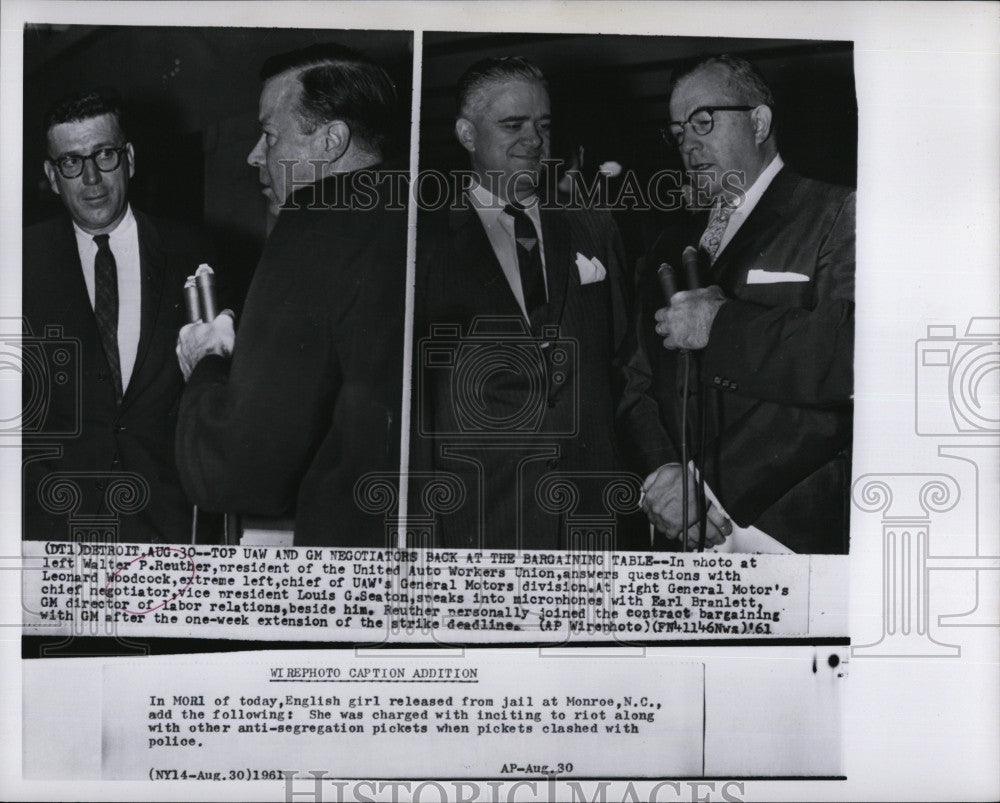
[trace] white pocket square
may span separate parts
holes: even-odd
[[[809,282],[811,278],[804,274],[795,272],[773,271],[758,269],[752,269],[748,272],[746,282],[748,285],[753,284],[768,284],[792,282]]]
[[[597,257],[588,258],[578,252],[576,255],[576,265],[579,272],[581,284],[582,285],[603,281],[606,277],[607,271]]]

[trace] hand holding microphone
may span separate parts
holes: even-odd
[[[698,289],[698,251],[689,245],[684,251],[682,259],[689,289],[682,291],[677,290],[673,268],[666,262],[661,263],[657,273],[668,305],[655,313],[656,332],[664,338],[664,347],[670,349],[694,350],[703,348],[707,345],[712,324],[719,309],[726,299],[717,285],[702,289]]]
[[[235,339],[233,313],[229,309],[218,313],[215,293],[214,272],[208,264],[202,264],[193,276],[188,277],[184,286],[186,308],[189,323],[180,329],[175,353],[186,382],[199,361],[210,353],[228,358],[232,353]]]

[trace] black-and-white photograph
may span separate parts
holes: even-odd
[[[0,597],[0,647],[7,676],[0,786],[8,799],[208,799],[517,801],[995,799],[999,581],[995,529],[1000,472],[997,283],[1000,71],[995,17],[979,4],[600,3],[160,3],[9,0],[0,11],[3,149],[0,158],[0,516],[10,579]]]
[[[847,554],[852,433],[857,118],[851,42],[575,35],[425,33],[422,78],[418,242],[414,420],[416,425],[411,467],[422,466],[436,483],[448,477],[457,489],[438,516],[437,545],[483,549],[611,549]]]
[[[238,543],[246,526],[282,532],[302,545],[383,544],[383,521],[366,514],[354,502],[354,484],[366,472],[398,472],[402,396],[406,230],[406,177],[413,37],[407,32],[274,29],[128,27],[28,24],[24,29],[23,306],[25,334],[34,339],[32,370],[24,371],[23,527],[26,540],[179,544]]]

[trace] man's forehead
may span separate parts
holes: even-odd
[[[547,91],[540,83],[514,79],[493,81],[480,89],[483,94],[484,108],[492,117],[547,115],[550,111],[550,104]]]
[[[80,120],[58,123],[50,127],[47,133],[47,138],[50,146],[63,149],[72,149],[75,145],[104,144],[116,144],[122,137],[121,129],[114,114],[109,113]]]
[[[269,119],[282,112],[294,107],[300,97],[301,83],[298,77],[298,71],[287,71],[267,79],[262,88],[259,104],[259,116],[261,121]]]
[[[684,114],[689,113],[699,106],[708,105],[736,104],[736,99],[733,94],[729,71],[721,65],[708,65],[683,78],[673,90],[670,101],[670,108]]]

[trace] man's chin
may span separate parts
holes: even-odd
[[[534,194],[539,183],[539,175],[537,171],[520,170],[514,174],[509,178],[509,187],[508,196],[521,200]]]
[[[262,193],[266,200],[267,215],[275,217],[281,212],[281,204],[269,189],[265,189]]]
[[[92,234],[107,233],[114,229],[124,216],[124,209],[120,212],[88,209],[86,215],[79,215],[73,218],[79,227],[85,231]]]

